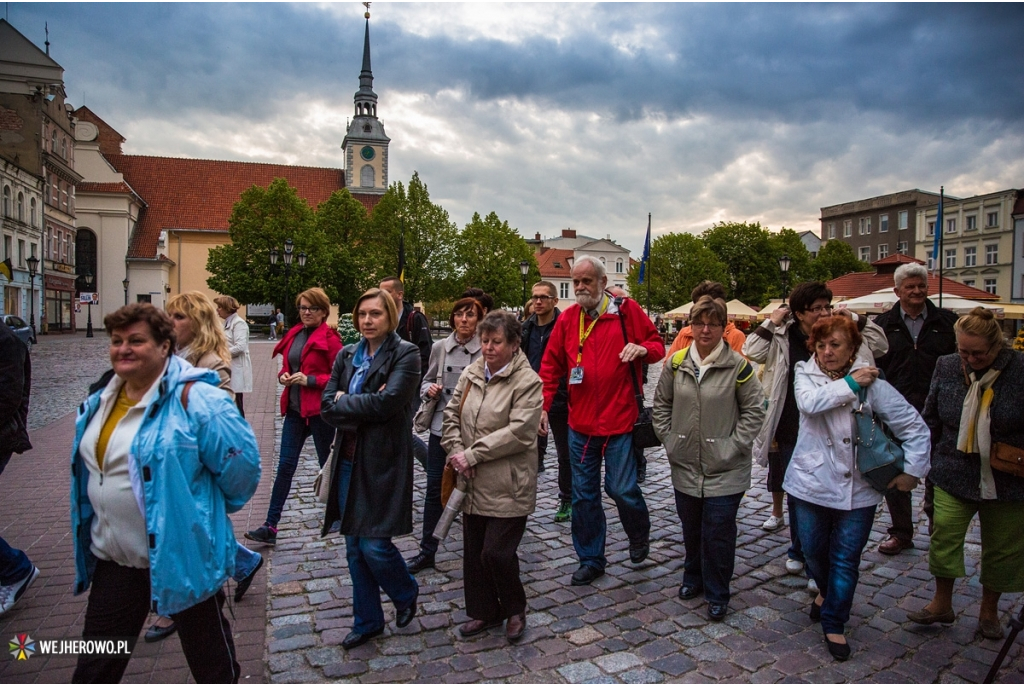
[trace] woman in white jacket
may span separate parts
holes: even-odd
[[[830,654],[839,661],[848,659],[851,651],[844,635],[858,579],[861,554],[867,542],[882,493],[875,490],[857,469],[853,410],[859,405],[858,391],[866,389],[866,408],[880,418],[903,443],[905,454],[904,472],[889,482],[888,487],[910,492],[929,470],[930,434],[921,416],[890,384],[878,379],[878,369],[855,357],[863,339],[854,322],[844,317],[830,317],[814,324],[808,343],[815,356],[795,366],[794,392],[801,417],[796,446],[783,484],[797,515],[797,532],[810,574],[820,589],[810,611],[811,620],[820,620]]]
[[[253,386],[251,358],[249,352],[249,327],[246,321],[236,313],[240,306],[235,298],[228,296],[221,296],[214,299],[218,314],[224,321],[226,335],[231,358],[230,362],[231,370],[231,388],[234,393],[237,406],[244,419],[243,400],[243,393],[251,392]]]

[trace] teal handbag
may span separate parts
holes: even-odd
[[[876,490],[883,493],[888,492],[888,484],[897,476],[904,472],[904,450],[888,428],[865,406],[866,390],[862,388],[858,393],[859,403],[853,412],[856,429],[856,443],[857,447],[856,460],[858,470],[867,482]]]

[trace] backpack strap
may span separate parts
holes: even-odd
[[[188,395],[191,388],[194,385],[195,381],[190,381],[185,383],[182,391],[181,398],[181,403],[186,412],[188,408]]]
[[[687,354],[688,355],[689,345],[673,354],[671,361],[671,369],[674,375],[682,364]]]

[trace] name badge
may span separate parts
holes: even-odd
[[[582,366],[578,366],[570,370],[569,379],[569,384],[574,385],[581,384],[583,380],[584,370]]]

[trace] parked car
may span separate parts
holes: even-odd
[[[22,319],[15,315],[7,314],[3,316],[3,320],[26,345],[36,343],[36,338],[30,326]]]

